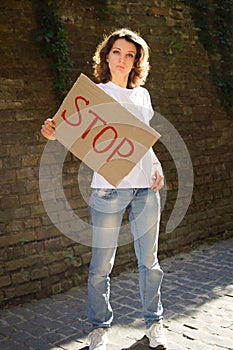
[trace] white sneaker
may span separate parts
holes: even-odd
[[[165,350],[167,347],[167,342],[164,330],[162,321],[160,321],[155,323],[146,331],[146,335],[149,339],[149,344],[151,348],[155,348],[159,350]]]
[[[88,336],[89,342],[90,340],[89,350],[107,350],[106,346],[107,342],[107,329],[105,328],[97,328],[99,329],[94,329]]]

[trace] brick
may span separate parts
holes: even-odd
[[[18,194],[25,193],[25,183],[22,181],[18,181],[16,182],[11,184],[11,190],[12,194]]]
[[[40,157],[39,155],[35,156],[36,155],[24,155],[22,158],[22,166],[24,167],[28,167],[38,165]]]
[[[10,276],[12,276],[12,283],[14,284],[18,284],[22,283],[27,282],[30,280],[30,276],[29,271],[28,271],[24,269],[20,269],[22,270],[16,273],[14,273]]]
[[[33,228],[41,226],[41,219],[36,217],[32,218],[28,218],[24,220],[24,224],[25,228]]]
[[[29,207],[22,207],[14,209],[14,216],[16,219],[21,218],[29,217],[31,212]]]
[[[87,253],[81,255],[82,262],[85,266],[85,264],[89,264],[91,260],[91,254],[92,256],[91,252],[87,252]]]
[[[21,244],[28,243],[28,242],[36,240],[36,235],[34,231],[27,229],[29,230],[24,229],[22,233],[20,230],[19,234],[16,230],[17,233],[13,234],[7,234],[1,237],[0,238],[0,246],[8,246]],[[8,245],[7,243],[8,241]]]
[[[65,271],[66,269],[66,264],[63,262],[56,262],[58,263],[54,263],[50,265],[49,266],[49,273],[50,275],[59,274]]]
[[[17,158],[6,158],[3,163],[5,168],[11,169],[11,168],[15,169],[13,168],[17,168],[21,167],[21,160]]]
[[[4,254],[2,254],[2,258],[3,257],[5,261],[8,261],[20,258],[25,257],[24,249],[23,249],[22,245],[17,245],[19,246],[6,247],[8,248],[4,249]]]
[[[24,222],[22,221],[17,220],[13,220],[7,227],[7,232],[11,233],[17,231],[23,231],[25,226],[24,227]]]
[[[27,257],[15,260],[11,260],[11,261],[5,263],[5,267],[6,271],[14,271],[18,269],[29,267],[34,265],[38,263],[40,263],[40,257],[39,255],[35,255],[33,256]]]
[[[0,174],[0,179],[1,183],[6,184],[4,183],[9,183],[9,182],[17,180],[16,179],[16,170],[12,169],[3,169]]]
[[[35,293],[41,290],[41,283],[38,281],[34,281],[32,282],[24,283],[20,285],[17,286],[17,288],[13,287],[14,288],[6,288],[5,290],[6,298],[10,299],[16,297],[25,296],[29,294]]]
[[[62,284],[60,283],[56,283],[58,284],[52,285],[51,291],[52,289],[52,294],[57,294],[62,292],[63,291]]]
[[[24,181],[24,184],[27,191],[29,192],[33,191],[37,191],[39,187],[38,179],[32,179]]]
[[[23,246],[24,250],[25,256],[29,256],[39,254],[42,256],[44,253],[44,246],[43,242],[33,241],[34,242],[30,242],[30,244],[26,244]]]
[[[48,273],[48,269],[47,267],[44,267],[40,268],[35,268],[30,271],[30,279],[33,280],[45,278],[49,276]]]
[[[66,253],[62,251],[54,252],[47,252],[45,251],[43,255],[40,255],[41,262],[45,265],[48,265],[54,263],[54,262],[63,260],[64,262],[66,255]]]
[[[32,205],[31,205],[30,209],[31,211],[31,215],[34,216],[42,215],[46,212],[45,211],[43,204],[39,203],[40,204],[36,203]]]
[[[19,196],[20,204],[23,205],[28,204],[32,204],[38,201],[38,194],[33,193],[29,193],[27,194],[23,194]]]
[[[0,276],[0,288],[7,286],[11,284],[11,277],[8,275],[4,276]]]
[[[164,7],[163,8],[157,7],[155,8],[153,8],[152,11],[155,16],[168,16],[169,14],[169,9]]]
[[[34,175],[34,170],[31,168],[21,168],[23,169],[18,169],[16,173],[17,173],[17,178],[19,179],[23,179],[27,178],[28,179],[30,178],[34,178],[35,174]]]

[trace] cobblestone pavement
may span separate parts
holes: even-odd
[[[168,340],[168,350],[214,350],[233,349],[233,322],[232,305],[233,289],[232,285],[233,275],[232,269],[233,251],[233,238],[211,245],[204,245],[188,254],[180,254],[162,261],[161,265],[165,273],[162,292],[164,310],[164,323]],[[87,304],[86,287],[75,287],[66,293],[1,311],[0,330],[0,350],[73,350],[88,349],[87,337],[89,326],[86,316],[86,308]],[[115,314],[114,324],[109,333],[109,341],[108,350],[132,349],[139,350],[150,349],[147,339],[144,335],[144,326],[141,316],[141,305],[139,297],[137,272],[128,271],[117,277],[112,278],[112,304]]]

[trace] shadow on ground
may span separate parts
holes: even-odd
[[[149,341],[147,337],[145,335],[144,337],[137,341],[129,347],[125,348],[120,349],[122,350],[145,350],[152,349],[149,346]],[[89,348],[90,347],[86,346],[83,348],[79,350],[89,350]],[[159,349],[161,348],[157,348],[157,350],[161,350]],[[162,350],[162,347],[161,349]]]

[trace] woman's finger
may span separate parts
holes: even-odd
[[[158,171],[156,171],[154,176],[152,177],[153,181],[153,183],[151,187],[152,190],[157,191],[155,190],[159,190],[163,187],[164,183],[164,179],[163,176],[160,175]]]
[[[41,128],[41,134],[48,139],[53,140],[57,139],[54,137],[55,133],[55,124],[53,120],[51,119],[46,119],[44,123]]]

